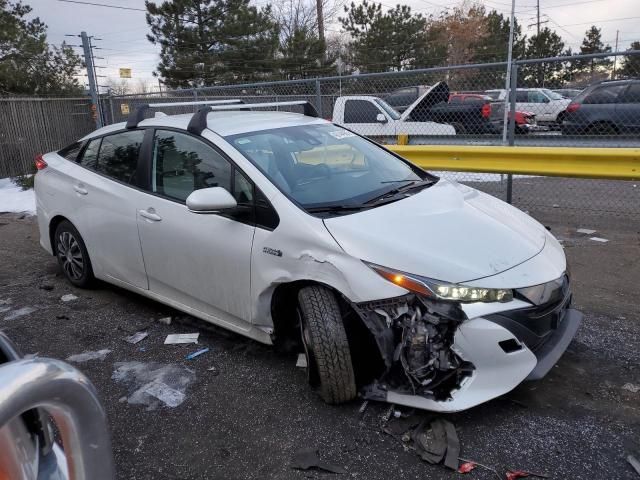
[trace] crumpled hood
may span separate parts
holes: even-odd
[[[543,226],[519,210],[489,195],[456,183],[441,179],[435,185],[402,200],[354,214],[326,219],[325,225],[339,244],[348,254],[366,261],[405,272],[454,283],[460,283],[498,274],[524,262],[541,252],[545,244],[546,232]]]

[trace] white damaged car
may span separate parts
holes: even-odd
[[[461,411],[506,393],[524,381],[542,378],[559,359],[579,328],[583,314],[571,308],[570,276],[562,247],[542,225],[517,209],[489,195],[430,174],[367,139],[317,117],[311,106],[304,104],[305,114],[256,110],[257,105],[212,102],[194,114],[145,117],[145,111],[170,105],[142,106],[125,122],[102,128],[64,149],[38,157],[35,184],[41,245],[57,259],[69,282],[84,288],[96,277],[257,340],[306,352],[309,378],[327,403],[342,403],[361,396],[434,411]],[[277,107],[304,103],[286,102]]]

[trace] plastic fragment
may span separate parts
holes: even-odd
[[[585,234],[590,235],[596,233],[596,230],[591,229],[579,228],[578,230],[577,228],[577,233]]]
[[[632,455],[630,453],[626,458],[627,461],[640,476],[640,461]]]
[[[610,241],[607,239],[602,238],[598,237],[590,237],[590,240],[595,241],[601,243],[606,243]]]
[[[148,332],[140,331],[142,332],[137,332],[125,338],[125,341],[132,344],[137,344],[148,336]]]
[[[60,300],[64,302],[67,302],[72,301],[78,299],[78,297],[72,294],[66,294],[62,296],[61,296]]]
[[[327,462],[320,459],[316,448],[307,448],[297,451],[294,455],[291,467],[295,469],[306,470],[313,469],[313,468],[336,474],[345,474],[348,472],[344,468]]]
[[[529,475],[526,471],[508,471],[506,474],[506,479],[509,480],[514,480],[520,478],[524,478],[529,477]]]
[[[633,393],[637,393],[640,392],[640,385],[636,385],[631,383],[627,383],[622,386],[622,389],[626,390]]]
[[[170,325],[172,320],[173,319],[169,316],[170,317],[165,317],[158,319],[157,318],[157,322],[165,325]]]
[[[301,368],[305,368],[307,367],[307,363],[306,356],[302,353],[300,353],[297,358],[296,365],[296,367]]]
[[[191,360],[209,351],[209,348],[207,347],[194,352],[189,354],[185,356],[185,359],[190,360]]]
[[[458,472],[463,474],[471,472],[471,471],[477,467],[477,464],[476,464],[472,462],[466,462],[459,466],[458,471]]]
[[[166,340],[165,338],[164,344],[175,344],[198,343],[199,333],[190,333],[188,334],[171,334],[167,335]]]

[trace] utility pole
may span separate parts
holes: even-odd
[[[324,45],[325,39],[324,23],[323,8],[323,0],[316,0],[317,11],[317,15],[318,31],[319,39]]]
[[[515,0],[512,0],[510,19],[509,41],[508,46],[507,69],[505,87],[506,93],[504,102],[503,123],[503,144],[507,145],[508,115],[511,95],[516,95],[515,91],[511,92],[512,57],[513,53],[514,24],[515,20]]]
[[[613,71],[611,79],[613,79],[612,80],[616,78],[617,56],[617,54],[614,58]],[[616,33],[615,48],[614,52],[617,52],[618,50],[619,30],[617,30]]]
[[[92,112],[94,115],[97,129],[102,127],[102,119],[99,110],[99,101],[97,81],[90,41],[86,32],[82,31],[80,36],[82,41],[82,45],[87,73],[90,94],[92,102]]]

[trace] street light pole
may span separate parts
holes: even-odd
[[[511,83],[512,65],[513,45],[515,14],[515,0],[512,0],[510,19],[510,24],[508,48],[507,69],[505,88],[506,92],[504,105],[503,126],[503,144],[507,144],[508,116],[508,108],[510,96],[511,94],[515,94],[515,92],[510,92]]]

